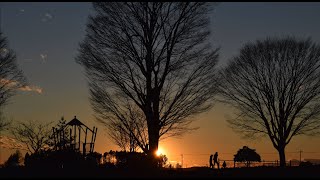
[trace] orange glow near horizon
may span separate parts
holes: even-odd
[[[156,150],[156,155],[159,156],[162,154],[163,156],[165,153],[165,152],[162,148],[158,148],[157,152]]]

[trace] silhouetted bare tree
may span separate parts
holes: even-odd
[[[16,122],[10,129],[11,132],[15,138],[17,140],[20,142],[25,144],[27,148],[30,153],[36,153],[40,150],[50,148],[52,138],[51,137],[52,133],[51,124],[53,123],[41,123],[33,121],[28,121],[24,122]]]
[[[149,149],[141,145],[144,143],[138,143],[139,147],[153,157],[157,150],[160,137],[166,137],[179,135],[193,129],[189,127],[194,115],[204,112],[211,108],[213,97],[216,92],[215,66],[218,58],[218,49],[213,49],[209,42],[209,13],[213,6],[204,2],[127,2],[105,3],[97,2],[93,4],[95,15],[89,17],[86,37],[80,46],[80,53],[76,61],[84,67],[89,83],[92,107],[99,117],[108,123],[117,120],[126,131],[130,131],[125,120],[130,110],[126,109],[128,104],[135,106],[143,113],[145,122],[147,126]],[[139,138],[135,136],[135,132],[130,134],[139,142]]]
[[[9,126],[11,123],[11,121],[8,121],[4,115],[2,110],[0,108],[0,132],[6,130]]]
[[[146,146],[148,142],[147,125],[142,111],[140,110],[135,106],[130,106],[130,104],[127,104],[126,110],[129,114],[123,114],[122,119],[117,119],[119,118],[112,119],[107,123],[103,120],[105,119],[97,118],[101,123],[105,124],[108,129],[109,129],[108,133],[112,140],[124,151],[136,152],[139,147],[146,147]]]
[[[0,107],[1,107],[6,104],[10,97],[12,97],[18,89],[25,86],[26,84],[26,80],[21,70],[18,68],[15,54],[12,50],[8,48],[7,41],[6,39],[0,31]]]
[[[237,118],[227,120],[233,128],[239,131],[248,137],[257,137],[253,135],[268,135],[274,147],[278,150],[280,159],[280,165],[285,167],[285,148],[294,136],[303,134],[308,135],[313,135],[319,133],[320,122],[319,118],[320,108],[320,46],[314,43],[310,40],[298,40],[293,37],[287,37],[285,38],[268,38],[265,40],[247,44],[240,50],[240,54],[232,59],[226,68],[221,72],[222,82],[220,88],[221,95],[224,97],[224,102],[231,104],[238,110]]]

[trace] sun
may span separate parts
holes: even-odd
[[[157,156],[164,155],[165,151],[161,148],[157,148],[159,149],[156,151],[156,154]]]

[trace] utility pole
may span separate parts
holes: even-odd
[[[301,155],[303,151],[301,150],[299,151],[300,155],[300,164],[301,162]]]
[[[183,169],[183,154],[181,154],[181,166]]]

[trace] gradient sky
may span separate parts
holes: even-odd
[[[106,137],[106,130],[94,120],[93,113],[89,103],[89,95],[87,85],[82,67],[75,62],[79,43],[84,37],[87,18],[92,11],[91,3],[85,2],[51,2],[47,3],[7,2],[1,4],[1,30],[8,39],[10,48],[16,52],[19,65],[29,82],[32,91],[21,91],[15,96],[11,100],[4,110],[7,117],[16,121],[33,120],[47,122],[57,122],[63,115],[68,122],[76,115],[79,120],[90,127],[97,126],[98,128],[95,150],[101,153],[119,149]],[[293,35],[300,38],[311,37],[313,41],[320,43],[320,3],[278,3],[274,2],[262,3],[241,3],[228,2],[219,4],[211,15],[211,27],[212,31],[211,42],[216,47],[221,47],[219,65],[222,65],[235,55],[244,43],[272,36]],[[226,106],[218,103],[213,109],[197,117],[193,125],[200,128],[196,131],[179,138],[166,139],[160,142],[160,146],[171,161],[181,162],[181,154],[183,154],[184,166],[203,165],[208,165],[209,155],[219,151],[219,159],[231,160],[238,149],[245,145],[255,149],[264,160],[277,160],[278,156],[269,139],[248,140],[242,139],[227,126],[226,119],[232,115],[232,110]],[[302,137],[295,137],[287,147],[287,159],[299,159],[299,150],[303,150],[302,158],[320,158],[320,137]],[[12,151],[6,148],[0,147],[0,163],[6,160]]]

